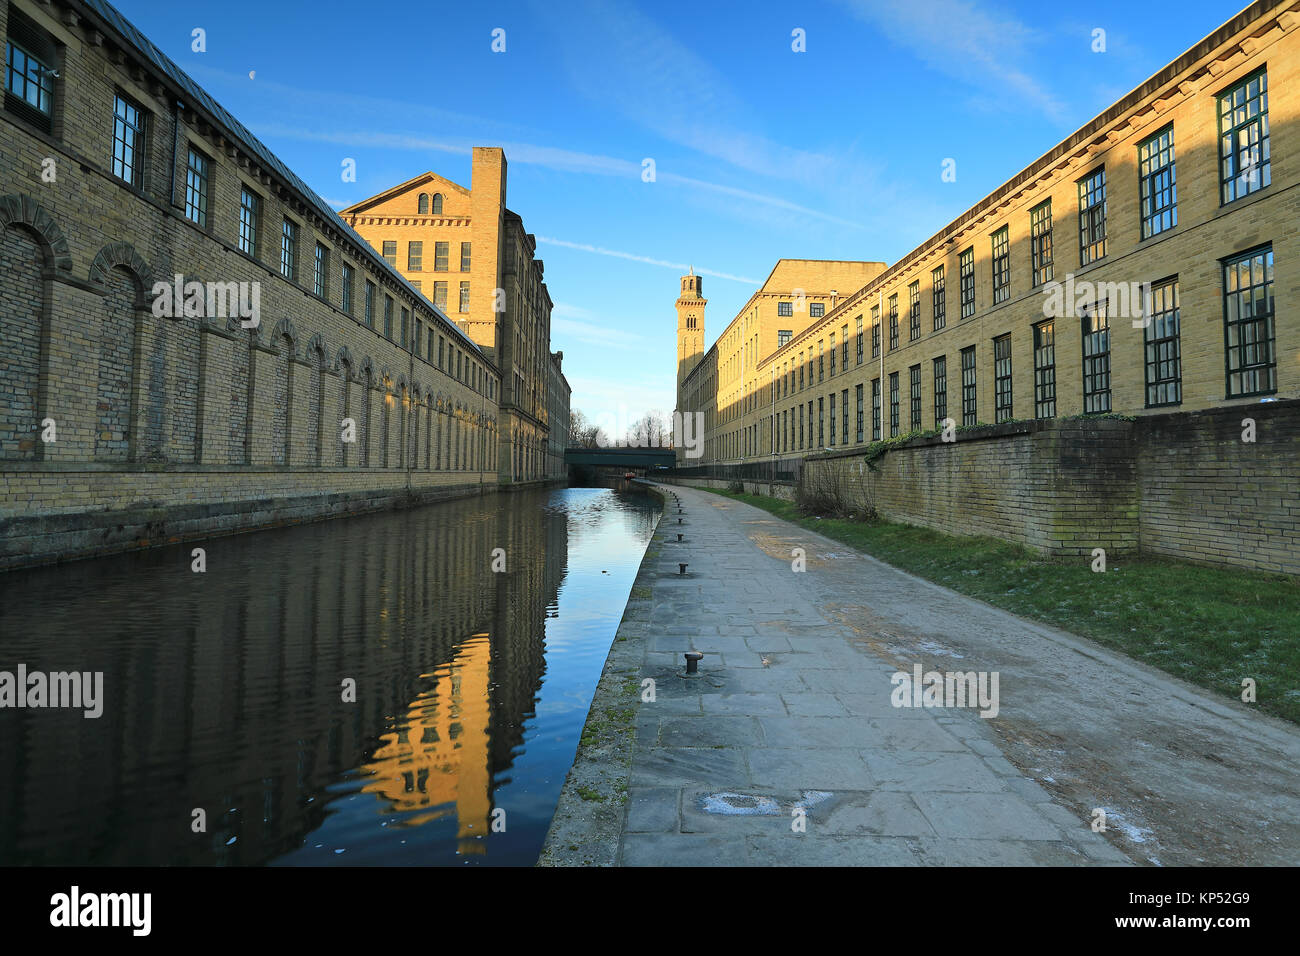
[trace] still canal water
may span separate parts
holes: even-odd
[[[660,507],[656,499],[634,490],[570,488],[503,495],[208,541],[205,574],[191,571],[190,545],[0,575],[0,671],[103,671],[105,704],[98,720],[75,710],[0,709],[0,864],[530,865],[537,857],[574,752],[598,678]],[[491,571],[497,548],[504,549],[505,573]],[[197,809],[205,813],[207,832],[193,832]],[[348,680],[355,681],[355,703],[343,700]]]

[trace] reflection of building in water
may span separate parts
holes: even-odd
[[[556,600],[555,577],[568,561],[564,513],[550,513],[539,496],[528,493],[474,500],[226,539],[200,585],[173,572],[189,563],[168,549],[0,577],[0,627],[8,653],[34,670],[58,670],[72,660],[105,673],[105,686],[128,701],[94,722],[70,712],[12,711],[0,729],[0,864],[259,863],[295,850],[323,823],[339,776],[356,767],[383,767],[382,795],[400,810],[454,804],[464,832],[490,818],[491,792],[514,762],[542,682],[545,608]],[[208,833],[196,836],[176,825],[196,807],[208,809]],[[65,590],[94,596],[94,601],[41,602],[37,596]],[[508,574],[491,574],[492,548],[507,549]],[[356,680],[357,703],[340,703],[340,680]]]
[[[486,848],[477,838],[487,833],[490,808],[490,775],[488,761],[490,730],[489,678],[491,651],[489,634],[477,634],[457,647],[453,659],[430,675],[436,683],[418,696],[394,731],[381,736],[382,743],[362,770],[374,774],[374,779],[363,787],[363,792],[378,794],[390,802],[387,812],[425,811],[403,821],[405,825],[417,825],[453,814],[457,815],[459,848],[462,853],[483,853]]]

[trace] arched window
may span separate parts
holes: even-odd
[[[443,213],[443,197],[441,193],[435,193],[432,198],[432,213],[436,215]]]
[[[418,197],[418,214],[428,214],[429,210],[429,197],[427,193],[421,193]]]

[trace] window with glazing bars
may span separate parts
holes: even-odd
[[[1101,167],[1078,181],[1080,245],[1080,265],[1084,266],[1101,258],[1106,254],[1106,207],[1105,168]]]
[[[464,313],[469,311],[470,283],[467,281],[461,281],[459,292],[459,312]]]
[[[52,64],[37,56],[11,38],[8,42],[6,90],[27,106],[32,107],[47,118],[52,115],[54,69]],[[11,30],[14,16],[11,12]]]
[[[899,328],[898,297],[896,293],[889,297],[889,347],[891,352],[899,347]]]
[[[282,275],[291,280],[296,280],[298,227],[296,223],[286,218],[282,225],[282,245],[280,266]]]
[[[1048,200],[1031,209],[1031,252],[1032,283],[1035,288],[1053,279],[1053,259],[1051,201]]]
[[[864,335],[863,328],[863,317],[859,315],[856,319],[856,364],[859,365],[863,364],[864,358],[864,344],[863,339]]]
[[[1226,393],[1229,398],[1276,392],[1275,319],[1273,281],[1273,251],[1271,246],[1224,261],[1226,371]]]
[[[977,424],[976,359],[976,348],[972,346],[961,350],[962,425],[972,426]]]
[[[114,99],[113,175],[134,187],[140,185],[140,154],[143,143],[145,115],[135,102],[119,94]]]
[[[386,295],[384,304],[383,327],[383,333],[385,337],[391,340],[393,336],[393,314],[394,300]]]
[[[326,297],[328,289],[328,248],[318,242],[315,246],[315,250],[313,274],[313,286],[315,294],[322,298]]]
[[[793,316],[793,304],[788,301],[778,302],[778,316]]]
[[[959,283],[960,305],[960,318],[964,319],[973,316],[976,310],[975,293],[974,253],[973,247],[959,253]]]
[[[833,447],[836,443],[836,394],[832,391],[829,396],[829,445]]]
[[[342,266],[342,291],[341,302],[343,311],[347,314],[351,315],[353,311],[353,297],[354,271],[353,267],[345,262]]]
[[[374,313],[376,286],[367,279],[365,283],[364,302],[364,321],[367,326],[373,328],[375,323],[374,320]]]
[[[1151,285],[1144,331],[1146,402],[1147,408],[1180,404],[1181,397],[1180,323],[1177,278]]]
[[[842,369],[847,370],[849,366],[849,332],[847,324],[841,326]]]
[[[991,235],[991,260],[993,295],[994,305],[1009,299],[1010,294],[1010,266],[1009,243],[1009,227],[1004,226]]]
[[[191,148],[188,153],[186,180],[186,198],[185,213],[186,217],[201,227],[206,228],[209,191],[210,162],[207,157]]]
[[[909,429],[914,431],[921,429],[922,413],[921,374],[921,365],[917,364],[909,367],[909,390],[910,410]]]
[[[259,196],[246,188],[241,188],[241,199],[239,219],[239,247],[242,252],[253,257],[257,256],[261,216],[261,202]]]
[[[446,281],[434,281],[434,304],[441,309],[445,310],[447,307],[448,286]]]
[[[1033,342],[1035,413],[1036,418],[1050,418],[1056,415],[1056,368],[1054,348],[1054,321],[1045,321],[1033,326]]]
[[[818,414],[817,419],[817,438],[818,448],[825,447],[824,421],[825,417],[824,398],[819,397],[817,400],[817,410]]]
[[[423,245],[422,241],[410,241],[408,244],[408,262],[407,271],[422,271],[422,249]]]
[[[882,410],[881,405],[882,398],[881,393],[881,380],[878,378],[872,380],[872,441],[880,440],[882,436],[881,429],[882,426],[881,417]]]
[[[1011,338],[1009,334],[993,339],[995,390],[995,423],[1009,421],[1012,417],[1013,404],[1012,391],[1012,365]]]
[[[909,286],[909,341],[915,341],[921,337],[921,327],[920,316],[921,310],[919,281],[914,281]]]
[[[1271,183],[1271,167],[1269,137],[1267,73],[1262,70],[1221,93],[1218,98],[1218,120],[1221,172],[1221,203],[1226,204],[1265,187]]]
[[[1172,124],[1138,146],[1140,197],[1141,238],[1145,239],[1171,229],[1177,222],[1175,162],[1173,128]]]
[[[1081,320],[1083,364],[1084,413],[1103,413],[1111,411],[1111,372],[1109,331],[1106,301],[1102,300],[1091,310],[1085,308]]]
[[[396,267],[397,242],[394,240],[384,240],[382,243],[382,257],[391,265]]]
[[[849,444],[849,418],[850,414],[849,405],[849,392],[847,388],[841,391],[841,431],[843,444]]]
[[[944,328],[946,323],[945,312],[946,308],[945,271],[942,265],[932,271],[932,298],[933,330],[937,331]]]
[[[435,241],[435,258],[434,271],[439,272],[448,272],[449,243],[444,241]]]
[[[881,340],[881,332],[880,323],[879,306],[872,306],[871,333],[871,354],[872,358],[876,358],[880,356]]]
[[[824,308],[824,303],[818,302],[809,303],[809,312],[810,318],[818,318],[823,317],[825,313]]]
[[[471,269],[471,242],[461,242],[461,254],[460,271],[467,272]]]
[[[858,383],[855,387],[856,413],[856,444],[862,444],[864,440],[864,386]]]
[[[933,384],[935,423],[935,428],[942,428],[947,417],[946,396],[946,356],[938,356],[933,359]]]
[[[900,397],[899,372],[892,372],[889,376],[890,418],[890,438],[899,435],[900,419]]]

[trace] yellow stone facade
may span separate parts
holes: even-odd
[[[778,348],[767,320],[751,319],[752,301],[679,389],[679,409],[706,413],[705,463],[787,460],[941,426],[947,418],[958,426],[1099,412],[1130,415],[1199,410],[1300,396],[1300,338],[1294,309],[1300,298],[1300,15],[1294,2],[1254,4],[880,274],[842,288],[834,305]],[[1090,212],[1104,176],[1104,213]],[[1051,276],[1044,275],[1044,232],[1050,242]],[[974,303],[962,310],[964,272]],[[1167,186],[1175,183],[1171,216]],[[831,369],[831,336],[838,351]],[[1123,300],[1136,289],[1138,305]]]
[[[499,477],[510,483],[563,478],[564,467],[550,449],[552,426],[567,435],[567,380],[557,390],[550,350],[551,299],[544,278],[544,263],[535,257],[537,240],[524,229],[521,217],[506,207],[507,161],[500,147],[475,147],[469,189],[430,171],[342,210],[340,215],[424,295],[442,309],[494,361],[501,373],[499,452]]]

